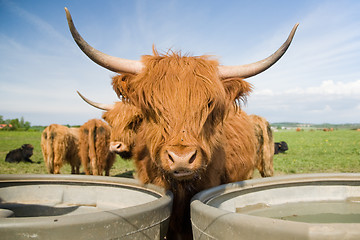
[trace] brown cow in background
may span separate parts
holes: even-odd
[[[136,136],[136,143],[134,151],[134,158],[139,179],[144,183],[152,183],[171,190],[174,195],[173,209],[167,239],[192,239],[190,216],[190,200],[193,195],[202,190],[225,183],[248,179],[254,170],[256,154],[256,140],[254,127],[249,117],[243,112],[238,114],[241,109],[236,103],[244,99],[251,91],[250,84],[243,79],[257,74],[269,68],[283,55],[290,44],[296,29],[297,24],[293,29],[288,39],[279,50],[269,57],[253,64],[240,66],[219,66],[218,62],[207,57],[189,57],[174,53],[166,55],[161,55],[154,51],[154,56],[143,56],[142,61],[135,61],[112,57],[104,54],[89,46],[81,37],[76,30],[69,13],[66,9],[69,26],[75,41],[80,47],[93,61],[115,72],[128,74],[120,75],[124,83],[118,86],[127,104],[133,105],[139,109],[144,117]]]
[[[262,177],[268,177],[273,176],[274,171],[273,166],[274,147],[274,143],[272,131],[270,125],[266,119],[257,115],[250,115],[251,120],[254,124],[255,132],[257,139],[257,150],[256,167],[260,173]]]
[[[115,154],[109,151],[109,145],[111,129],[106,123],[99,119],[92,119],[83,124],[79,129],[79,153],[82,164],[86,175],[92,174],[93,175],[102,175],[105,170],[105,176],[109,176],[110,170],[115,160]]]
[[[71,166],[71,174],[79,174],[79,171],[81,163],[78,152],[78,140],[79,128],[69,128],[65,126],[56,124],[52,124],[47,127],[44,130],[41,137],[41,147],[43,155],[44,160],[49,173],[54,174],[60,174],[60,169],[65,163],[69,163]]]
[[[132,154],[135,143],[135,138],[138,130],[141,124],[143,119],[139,109],[129,104],[126,104],[122,102],[116,102],[113,108],[108,111],[103,113],[102,117],[112,128],[111,132],[110,143],[110,150],[120,155],[123,159],[128,159],[132,158]]]
[[[110,151],[118,154],[121,158],[126,159],[131,159],[133,156],[133,149],[135,145],[135,141],[137,132],[143,120],[143,116],[141,114],[139,109],[132,105],[121,102],[117,102],[114,104],[105,104],[94,102],[86,98],[78,92],[79,96],[86,102],[91,105],[95,107],[105,111],[101,117],[109,124],[111,128],[110,143]]]

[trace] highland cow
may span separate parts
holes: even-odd
[[[126,159],[131,159],[133,156],[133,151],[135,144],[135,138],[138,130],[143,120],[143,116],[141,114],[139,109],[134,106],[120,101],[113,104],[105,104],[94,102],[86,98],[78,92],[79,96],[86,102],[91,105],[95,107],[105,111],[101,117],[109,124],[111,128],[110,143],[110,151],[118,154],[121,158]]]
[[[79,171],[81,163],[78,152],[78,140],[79,128],[69,128],[65,126],[56,124],[52,124],[47,127],[44,130],[41,137],[41,147],[44,159],[48,172],[52,174],[60,174],[60,170],[63,164],[67,163],[71,165],[71,174],[79,174]]]
[[[274,143],[272,131],[270,125],[266,119],[262,117],[255,115],[250,115],[251,119],[254,124],[257,141],[256,148],[257,150],[256,167],[263,178],[264,177],[268,177],[273,176],[274,171],[273,167]]]
[[[114,87],[119,89],[126,104],[133,105],[139,109],[143,116],[143,121],[137,131],[134,152],[134,157],[138,178],[144,183],[152,183],[171,190],[174,194],[173,211],[171,216],[167,239],[192,239],[190,216],[190,200],[194,194],[202,190],[225,183],[249,179],[254,171],[256,155],[256,140],[254,126],[247,114],[242,111],[238,103],[245,99],[251,91],[251,85],[242,79],[256,75],[272,66],[285,52],[290,44],[296,29],[296,24],[287,40],[280,49],[268,58],[252,64],[241,66],[220,66],[218,62],[205,56],[195,57],[183,56],[179,53],[159,54],[154,50],[154,56],[143,56],[142,61],[136,61],[117,58],[104,54],[88,45],[76,30],[69,13],[66,9],[69,26],[74,39],[84,53],[88,55],[93,61],[110,70],[122,74],[118,76],[122,81]]]
[[[79,129],[79,155],[86,175],[102,175],[105,170],[105,176],[109,176],[111,167],[112,167],[116,156],[114,152],[110,152],[109,148],[110,134],[111,131],[109,126],[104,122],[99,119],[92,119],[83,124]]]

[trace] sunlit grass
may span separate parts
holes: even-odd
[[[360,172],[360,132],[349,130],[336,130],[332,132],[314,131],[303,131],[299,132],[291,131],[275,132],[275,141],[283,141],[287,142],[289,149],[285,154],[279,154],[274,156],[274,168],[277,173],[283,173],[287,174],[292,173],[308,173],[331,172]]]

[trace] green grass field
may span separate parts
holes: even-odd
[[[274,156],[274,167],[276,174],[311,173],[340,172],[360,172],[360,132],[352,130],[336,130],[332,132],[316,131],[303,131],[299,132],[293,131],[285,131],[275,132],[275,141],[286,141],[288,145],[289,149],[285,154],[279,154]]]
[[[284,154],[279,154],[274,156],[274,163],[275,175],[306,173],[341,172],[360,172],[360,132],[352,130],[336,130],[332,132],[314,131],[303,131],[299,132],[291,131],[284,131],[274,132],[275,141],[286,141],[290,149]],[[43,159],[40,144],[41,132],[22,132],[0,131],[0,174],[43,174],[47,173]],[[21,163],[17,164],[5,162],[6,154],[11,150],[19,147],[27,142],[34,146],[34,155],[30,158],[38,164]],[[115,176],[132,177],[134,166],[131,161],[126,161],[118,157],[110,173],[111,176]],[[70,174],[70,166],[66,165],[61,169],[61,173],[66,174]]]

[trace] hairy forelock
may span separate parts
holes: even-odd
[[[186,122],[190,120],[195,124],[194,129],[202,129],[209,115],[213,111],[217,111],[217,114],[213,117],[221,119],[212,119],[216,121],[222,120],[226,106],[225,105],[225,91],[223,85],[218,77],[217,70],[218,62],[205,56],[195,57],[182,56],[176,53],[171,53],[166,55],[143,56],[142,60],[146,66],[144,71],[135,77],[129,80],[129,96],[132,101],[143,110],[150,119],[164,126],[166,131],[173,130],[178,131],[188,124]],[[189,131],[192,129],[184,129]]]
[[[131,143],[132,139],[136,133],[137,129],[141,123],[142,119],[142,116],[139,110],[134,106],[130,104],[122,102],[116,102],[114,108],[108,111],[103,113],[102,117],[112,128],[111,141],[123,141],[127,143]]]

